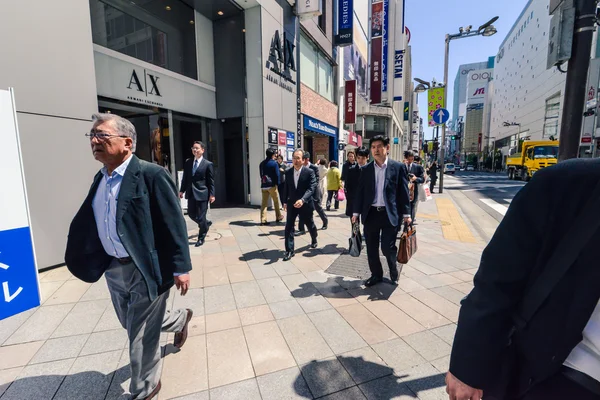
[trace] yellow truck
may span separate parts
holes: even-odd
[[[525,181],[529,181],[535,172],[543,168],[556,164],[558,159],[559,141],[523,141],[521,152],[508,157],[506,161],[506,165],[509,179],[521,179]]]

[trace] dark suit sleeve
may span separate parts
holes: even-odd
[[[317,179],[314,172],[309,168],[305,170],[307,170],[309,174],[308,179],[310,180],[309,185],[309,187],[304,194],[302,198],[304,204],[310,201],[317,187]]]
[[[357,186],[356,193],[354,201],[354,210],[352,210],[353,214],[361,214],[363,210],[365,191],[366,167],[359,169],[358,185]]]
[[[398,173],[399,174],[397,190],[396,197],[398,213],[398,217],[401,218],[407,215],[411,215],[410,199],[410,195],[408,185],[408,179],[407,168],[404,164],[400,164],[400,167]]]
[[[187,170],[188,164],[188,160],[186,160],[184,164],[183,173],[180,189],[179,191],[183,193],[186,192],[187,188],[188,172],[188,168]]]
[[[348,178],[349,165],[348,163],[344,163],[343,168],[342,166],[341,181],[345,182]]]
[[[281,175],[279,170],[279,166],[276,164],[275,163],[274,170],[274,175],[276,178],[277,179],[272,182],[277,186],[281,183]]]
[[[206,172],[206,183],[208,190],[209,194],[209,198],[216,195],[215,194],[214,172],[213,162],[212,164],[212,162],[208,164]]]
[[[290,182],[291,180],[293,184],[293,176],[291,179],[288,175],[287,177],[288,174],[287,169],[285,173],[284,171],[285,180],[283,190],[283,200],[284,204],[288,204],[289,188]]]
[[[153,176],[151,199],[151,216],[156,240],[161,240],[161,248],[163,249],[159,255],[161,270],[165,270],[170,273],[187,273],[192,269],[189,248],[186,224],[184,220],[176,190],[175,184],[173,180],[166,170],[161,169]]]
[[[421,184],[425,183],[424,176],[424,168],[420,165],[418,165],[417,170],[415,175],[417,178],[415,182],[416,183]]]
[[[462,303],[451,357],[450,370],[456,377],[470,386],[483,389],[494,383],[497,378],[502,357],[506,348],[509,332],[513,325],[512,316],[522,298],[530,274],[540,253],[544,235],[552,212],[548,193],[556,193],[548,187],[552,184],[552,179],[545,178],[550,170],[541,170],[535,174],[532,180],[520,190],[513,200],[505,216],[488,245],[483,252],[478,270],[474,278],[474,288]]]

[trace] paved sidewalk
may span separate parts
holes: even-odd
[[[420,204],[418,232],[419,251],[403,269],[399,285],[382,284],[366,289],[354,278],[324,273],[347,247],[350,222],[341,212],[330,212],[329,230],[319,232],[319,250],[310,250],[308,235],[296,238],[297,255],[289,262],[282,262],[283,225],[259,226],[259,210],[220,212],[230,220],[212,218],[214,223],[205,246],[192,249],[192,288],[185,298],[172,291],[169,307],[188,307],[194,310],[189,340],[180,352],[172,346],[172,335],[163,337],[164,353],[161,399],[325,399],[447,399],[444,382],[461,299],[472,288],[472,281],[484,243],[478,238],[447,195],[434,195],[436,200]],[[44,304],[40,307],[0,322],[0,399],[126,399],[129,366],[126,334],[117,321],[104,280],[91,285],[75,280],[64,267],[41,273]]]

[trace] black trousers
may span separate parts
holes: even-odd
[[[328,190],[328,196],[326,204],[327,210],[328,210],[331,208],[332,198],[335,198],[335,203],[334,207],[336,210],[339,209],[339,205],[338,194],[337,196],[338,191],[336,190]]]
[[[206,216],[208,209],[208,201],[197,201],[192,195],[188,199],[188,215],[192,220],[198,224],[199,230],[199,239],[204,239],[206,236],[209,228]]]
[[[433,192],[437,181],[435,180],[431,180],[430,183],[430,190],[432,194]]]
[[[526,394],[520,400],[565,400],[569,399],[586,400],[599,400],[600,396],[593,393],[577,383],[569,379],[559,372],[559,373],[536,386]]]
[[[392,225],[387,215],[385,208],[381,207],[379,212],[376,207],[372,207],[364,221],[364,230],[367,252],[369,266],[372,276],[378,278],[383,277],[383,270],[379,255],[379,246],[381,243],[381,251],[387,260],[391,276],[397,274],[397,254],[398,250],[396,244],[398,228]]]
[[[284,193],[285,183],[282,183],[278,185],[278,190],[280,201],[281,206],[282,208],[285,203],[284,198]]]
[[[285,248],[286,252],[294,251],[294,231],[295,221],[298,216],[302,216],[302,218],[307,227],[313,242],[317,240],[317,229],[314,223],[313,214],[312,210],[307,203],[300,208],[296,208],[291,204],[287,204],[287,216],[285,230]]]
[[[328,225],[328,219],[322,206],[320,200],[313,200],[313,202],[314,208],[317,213],[321,219],[323,223],[323,227]],[[303,214],[300,214],[299,217],[298,230],[302,231],[306,229],[306,224],[303,218]]]

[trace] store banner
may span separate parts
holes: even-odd
[[[384,16],[384,3],[380,0],[373,0],[371,6],[371,47],[370,51],[371,55],[370,78],[370,104],[380,104],[382,101],[382,69]]]
[[[353,4],[353,0],[338,0],[338,33],[336,37],[336,45],[341,46],[352,45],[353,41],[353,23],[354,17]]]
[[[434,113],[438,108],[444,108],[444,88],[438,88],[433,88],[428,90],[428,96],[427,94],[428,102],[428,125],[432,127],[437,125],[436,124],[433,119]]]
[[[406,48],[406,40],[404,20],[405,0],[397,0],[395,16],[394,45],[394,76],[393,85],[394,101],[403,101],[405,87],[404,82],[404,59]]]
[[[271,144],[277,144],[278,142],[278,128],[268,127],[268,143]]]
[[[300,0],[296,2],[297,7],[296,10],[296,14],[302,19],[309,19],[318,16],[322,15],[322,0]]]
[[[281,146],[286,146],[287,138],[287,132],[283,130],[279,130],[278,133],[278,145]]]
[[[356,80],[345,80],[344,103],[344,124],[356,124]]]
[[[390,0],[383,0],[383,13],[382,56],[381,81],[382,101],[387,101],[388,99],[387,95],[388,89],[388,77],[389,71],[388,67],[389,49],[389,24],[390,4]]]

